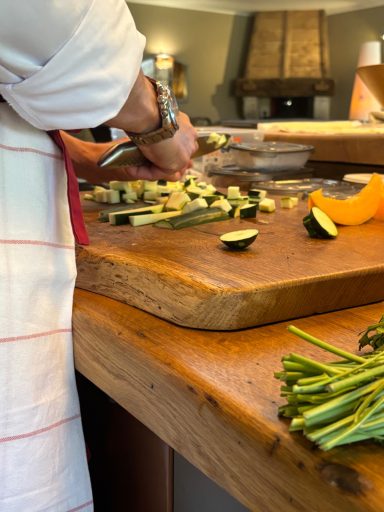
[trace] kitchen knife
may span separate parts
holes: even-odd
[[[145,165],[150,163],[139,149],[134,143],[127,141],[128,142],[117,143],[104,153],[100,158],[98,162],[98,167],[109,167],[136,166]],[[212,135],[202,136],[197,137],[198,147],[197,151],[193,154],[192,158],[196,158],[215,151],[224,147],[228,144],[230,137],[228,134],[221,134],[216,137],[212,137]]]

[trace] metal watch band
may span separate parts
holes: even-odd
[[[173,96],[173,94],[168,86],[147,77],[153,85],[156,92],[162,126],[159,128],[150,132],[144,133],[127,132],[127,134],[136,145],[146,145],[153,144],[172,137],[178,129],[178,125],[176,120],[177,108],[177,103]]]

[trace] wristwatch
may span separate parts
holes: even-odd
[[[148,77],[147,78],[154,86],[157,96],[157,100],[159,108],[161,121],[161,127],[151,132],[143,133],[126,132],[134,144],[139,145],[144,145],[153,144],[172,137],[179,128],[176,117],[178,111],[178,107],[176,99],[170,87],[159,81],[156,81]]]

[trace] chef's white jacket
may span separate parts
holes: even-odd
[[[114,117],[124,104],[135,81],[140,68],[145,41],[144,36],[137,31],[132,17],[124,0],[2,0],[0,20],[0,93],[21,117],[34,126],[42,130],[63,129],[77,129],[94,127]]]

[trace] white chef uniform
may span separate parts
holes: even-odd
[[[2,0],[0,22],[0,93],[7,103],[0,103],[0,512],[64,512],[93,509],[73,366],[71,319],[73,291],[76,274],[73,232],[67,194],[67,177],[62,153],[45,131],[61,129],[77,129],[96,126],[115,116],[127,98],[139,71],[145,40],[137,31],[124,0]]]

